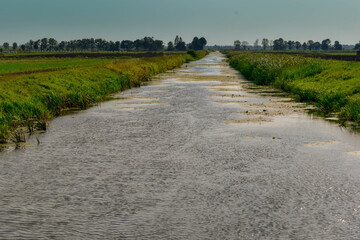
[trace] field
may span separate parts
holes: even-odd
[[[247,78],[261,85],[271,85],[291,93],[300,101],[308,101],[313,103],[319,107],[324,113],[335,112],[344,120],[350,120],[360,124],[360,63],[352,61],[344,61],[326,60],[314,58],[281,54],[227,52],[231,66],[238,70]]]
[[[324,51],[309,51],[293,50],[289,50],[287,51],[252,51],[255,53],[260,53],[279,54],[283,54],[287,55],[300,56],[307,57],[324,59],[329,60],[353,61],[360,61],[360,58],[355,50],[346,50],[338,51],[334,50]]]
[[[106,58],[102,55],[93,58],[77,57],[72,58],[38,57],[31,59],[19,57],[15,60],[4,58],[0,61],[0,142],[4,143],[10,141],[17,142],[22,140],[23,131],[29,132],[46,129],[46,121],[61,114],[65,109],[83,109],[97,102],[104,100],[108,94],[134,87],[140,86],[142,82],[149,80],[151,76],[179,66],[185,62],[194,60],[203,57],[207,52],[199,51],[192,55],[185,53],[153,55],[149,57],[117,57],[111,56]],[[26,127],[25,131],[19,127]]]

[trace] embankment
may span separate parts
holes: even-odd
[[[326,113],[333,112],[338,113],[343,120],[349,120],[360,124],[360,62],[327,60],[310,58],[298,56],[285,55],[277,54],[245,53],[227,52],[231,66],[241,72],[247,79],[251,80],[260,85],[270,85],[291,93],[300,101],[307,101],[313,103]]]
[[[123,59],[94,65],[51,72],[20,75],[10,80],[0,81],[0,142],[5,143],[10,141],[15,142],[23,141],[22,133],[25,131],[29,132],[46,129],[46,121],[61,114],[65,109],[84,109],[92,105],[105,99],[107,95],[133,87],[139,87],[142,82],[149,81],[151,76],[180,66],[185,62],[202,58],[207,53],[204,51],[198,51],[195,55],[183,54],[156,56],[157,57]]]

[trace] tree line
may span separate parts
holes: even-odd
[[[252,47],[254,49],[261,49],[266,50],[270,49],[275,50],[343,50],[343,46],[339,41],[335,41],[333,45],[330,39],[325,39],[320,42],[311,40],[302,43],[298,41],[294,41],[290,40],[287,41],[281,38],[274,40],[270,40],[264,37],[261,42],[257,38]],[[235,40],[234,43],[234,48],[238,50],[243,49],[249,49],[249,44],[247,41],[243,41]],[[355,45],[354,50],[360,50],[360,42]]]
[[[151,37],[146,37],[133,41],[129,40],[117,41],[107,41],[103,39],[86,38],[77,40],[65,41],[60,41],[60,42],[53,38],[44,38],[36,40],[30,40],[26,43],[19,46],[15,41],[11,46],[8,42],[3,43],[2,50],[42,51],[46,52],[47,51],[109,51],[113,52],[118,51],[162,51],[166,49],[162,40],[158,40]],[[203,37],[199,38],[194,36],[192,43],[186,44],[180,36],[176,36],[174,42],[170,41],[167,46],[166,51],[186,51],[187,49],[202,50],[207,43],[206,39]]]

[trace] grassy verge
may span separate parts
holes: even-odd
[[[78,65],[79,60],[75,60],[75,67],[56,71],[31,74],[20,74],[9,79],[0,81],[0,142],[5,143],[10,141],[17,142],[22,140],[23,130],[17,131],[20,127],[26,127],[27,131],[31,133],[32,131],[46,128],[46,121],[61,114],[64,109],[75,108],[84,109],[91,105],[104,99],[108,94],[134,87],[140,86],[142,82],[149,80],[151,76],[182,65],[184,62],[199,59],[206,55],[206,51],[198,51],[194,57],[188,54],[167,55],[156,57],[147,58],[115,59],[97,62],[96,61]],[[18,71],[24,71],[20,67]],[[56,61],[56,64],[62,64]],[[68,63],[64,64],[68,67]]]
[[[231,66],[241,72],[247,79],[251,80],[260,85],[271,85],[291,93],[301,101],[308,101],[312,102],[325,112],[336,112],[345,120],[350,120],[360,124],[360,62],[326,60],[300,57],[300,56],[265,54],[240,53],[228,52],[229,61]]]

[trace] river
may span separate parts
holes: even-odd
[[[254,86],[229,67],[222,54],[215,52],[198,61],[185,64],[181,68],[156,76],[150,84],[113,95],[116,99],[85,110],[59,117],[51,121],[47,132],[37,135],[40,145],[33,135],[28,144],[19,150],[5,149],[0,154],[0,239],[347,239],[360,239],[360,135],[337,125],[306,113],[305,109],[311,107],[293,101],[274,90]]]

